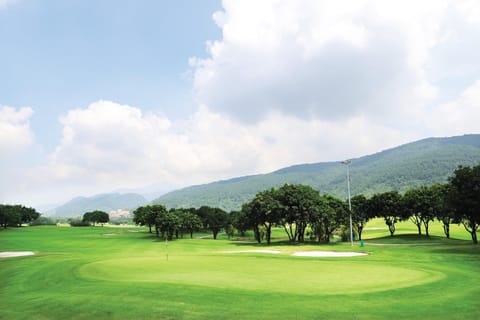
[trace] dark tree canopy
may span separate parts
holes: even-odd
[[[455,219],[463,224],[466,230],[471,234],[472,240],[476,245],[478,243],[477,236],[477,232],[480,222],[480,165],[473,167],[459,167],[450,179],[449,202],[455,213]]]
[[[86,222],[93,223],[94,225],[97,223],[101,223],[103,226],[103,223],[107,223],[109,221],[109,217],[108,213],[98,210],[97,210],[90,212],[86,212],[83,216],[82,222]]]
[[[40,215],[35,209],[21,205],[14,205],[0,204],[0,225],[6,228],[9,226],[16,227],[21,226],[22,223],[29,223],[34,220],[40,217]]]

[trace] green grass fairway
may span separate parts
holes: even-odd
[[[0,319],[291,319],[480,319],[480,248],[472,244],[461,229],[456,229],[452,241],[442,237],[439,225],[432,226],[432,238],[415,236],[409,223],[399,224],[398,236],[390,238],[379,221],[373,221],[365,233],[366,246],[362,248],[340,243],[328,245],[290,245],[283,242],[281,230],[275,230],[275,243],[270,247],[238,241],[199,239],[174,240],[168,243],[168,261],[166,254],[166,243],[151,236],[142,228],[107,228],[29,227],[0,231],[0,251],[35,251],[35,256],[0,259]],[[310,250],[356,251],[369,252],[367,256],[334,258],[302,257],[291,256],[292,252]],[[259,249],[279,250],[279,255],[247,251]]]

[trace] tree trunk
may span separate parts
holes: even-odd
[[[446,235],[447,239],[450,239],[450,224],[447,222],[446,224],[444,221],[443,226],[443,232],[445,232],[445,237]]]
[[[477,236],[476,232],[478,227],[478,225],[476,225],[475,221],[471,220],[469,220],[467,224],[465,221],[463,222],[462,223],[467,232],[468,232],[471,234],[472,240],[474,244],[478,244]]]
[[[271,227],[272,227],[270,223],[266,223],[264,224],[266,231],[266,236],[267,244],[270,245],[271,239]]]
[[[424,221],[425,233],[428,238],[429,236],[429,223],[427,220],[425,223]]]
[[[361,241],[362,239],[361,237],[363,229],[363,225],[359,225],[357,229],[358,237],[360,238],[357,240]]]
[[[151,224],[147,225],[149,226],[149,233],[152,233],[152,225]]]

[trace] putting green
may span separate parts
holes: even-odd
[[[152,257],[104,260],[95,262],[82,266],[79,271],[82,277],[99,280],[133,282],[170,283],[232,289],[303,294],[349,294],[388,290],[419,285],[439,280],[445,277],[442,273],[429,270],[408,268],[388,265],[377,262],[360,261],[350,258],[332,261],[326,260],[313,260],[293,258],[279,259],[262,257],[198,256],[175,256],[166,261],[165,257]]]

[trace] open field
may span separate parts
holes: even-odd
[[[278,319],[451,319],[480,319],[480,247],[472,245],[467,233],[459,226],[452,229],[453,240],[443,239],[440,224],[432,225],[432,238],[415,236],[416,228],[412,223],[398,224],[398,236],[390,238],[381,220],[376,220],[369,223],[365,232],[366,246],[344,244],[318,245],[314,244],[294,245],[285,244],[283,231],[279,229],[274,232],[275,243],[269,247],[243,241],[200,239],[175,240],[167,244],[154,238],[142,228],[131,227],[119,228],[98,227],[86,228],[51,227],[29,227],[0,231],[0,251],[35,251],[33,256],[0,259],[0,319],[9,319]],[[296,251],[366,251],[368,256],[324,258],[291,256]],[[275,254],[259,250],[275,250],[280,252]]]

